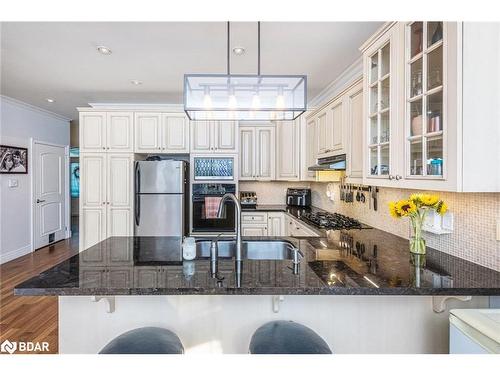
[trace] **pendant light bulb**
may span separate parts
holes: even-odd
[[[252,109],[258,110],[259,108],[260,110],[260,97],[258,92],[257,91],[253,94],[252,101]]]
[[[285,109],[285,99],[283,93],[283,89],[284,88],[280,87],[278,89],[278,94],[276,98],[276,109],[282,110]]]
[[[231,88],[229,92],[228,105],[229,109],[231,109],[233,110],[237,108],[237,102],[236,97],[234,92],[234,88]]]
[[[205,109],[211,109],[212,107],[212,100],[210,95],[210,91],[208,87],[205,87],[204,92],[203,105]]]

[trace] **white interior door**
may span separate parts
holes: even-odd
[[[34,143],[33,152],[34,188],[34,213],[33,248],[37,249],[65,238],[66,230],[66,188],[66,160],[64,147],[38,143]]]

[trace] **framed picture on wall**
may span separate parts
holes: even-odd
[[[4,145],[0,145],[0,173],[5,174],[28,174],[28,149],[20,147]]]

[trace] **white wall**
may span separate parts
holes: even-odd
[[[31,248],[31,186],[32,162],[28,159],[28,174],[0,175],[0,264],[30,252]],[[30,137],[31,139],[64,145],[69,145],[70,133],[69,120],[38,108],[1,95],[0,100],[0,144],[18,146],[28,148],[28,155],[31,160]],[[18,188],[8,188],[8,180],[13,178],[18,180]]]

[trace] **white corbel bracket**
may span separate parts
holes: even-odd
[[[106,302],[106,312],[109,313],[113,313],[115,310],[115,297],[113,296],[91,296],[91,301],[94,302],[98,302],[102,300]]]
[[[280,310],[280,305],[284,300],[284,296],[282,295],[273,295],[272,298],[272,309],[274,313],[278,313]]]
[[[432,299],[432,307],[434,312],[437,313],[441,313],[445,311],[446,311],[446,301],[450,299],[456,299],[464,302],[469,301],[473,298],[470,296],[433,296]]]

